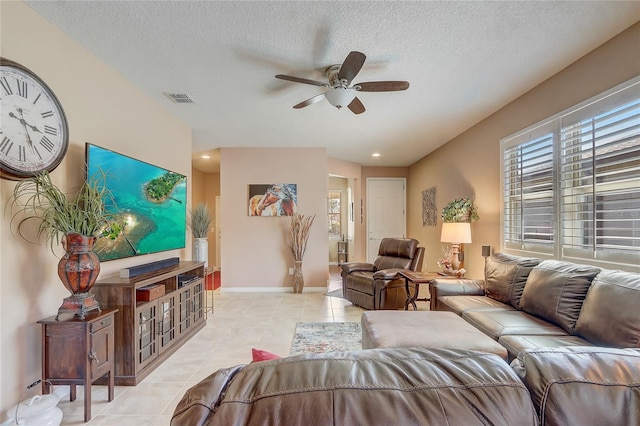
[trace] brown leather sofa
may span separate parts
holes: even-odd
[[[499,253],[488,258],[485,270],[486,280],[435,280],[430,285],[432,310],[446,310],[455,312],[468,322],[503,345],[509,353],[509,359],[514,359],[524,350],[551,347],[582,346],[596,346],[618,348],[640,348],[640,274],[602,269],[596,267],[552,260],[543,260],[514,256]]]
[[[640,425],[640,350],[587,347],[565,347],[525,350],[510,366],[495,354],[462,350],[399,348],[301,355],[219,370],[188,390],[177,405],[171,420],[171,426],[220,425],[445,425],[564,425]]]
[[[343,297],[347,300],[366,309],[395,309],[402,308],[407,298],[405,282],[397,273],[401,270],[421,271],[424,254],[424,248],[418,246],[419,242],[414,239],[384,238],[380,244],[377,258],[374,263],[352,262],[343,264],[341,273],[343,285]]]
[[[499,357],[493,354],[479,352],[404,348],[406,349],[380,349],[300,355],[219,370],[187,391],[175,409],[171,422],[172,426],[218,425],[276,425],[280,426],[319,425],[520,425],[536,425],[536,415],[527,389],[512,369]]]

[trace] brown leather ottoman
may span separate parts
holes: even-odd
[[[464,349],[497,354],[507,362],[508,356],[507,349],[471,325],[453,312],[435,311],[367,311],[362,314],[361,320],[362,330],[362,349],[411,347],[422,348]]]

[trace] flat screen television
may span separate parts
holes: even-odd
[[[96,243],[94,250],[101,261],[105,261],[171,250],[184,248],[186,237],[186,205],[187,199],[186,176],[165,169],[95,145],[86,143],[87,180],[103,172],[106,177],[106,187],[111,192],[115,206],[110,202],[107,207],[115,214],[118,232],[106,232]]]

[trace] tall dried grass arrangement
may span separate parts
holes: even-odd
[[[203,203],[199,203],[199,204],[189,211],[188,218],[188,223],[191,228],[194,238],[207,238],[208,233],[211,222],[211,215],[207,205]]]
[[[307,216],[297,213],[295,213],[290,219],[289,233],[290,237],[290,245],[295,261],[302,261],[307,247],[310,229],[315,218],[315,214],[312,216]]]

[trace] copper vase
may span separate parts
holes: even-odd
[[[93,251],[93,247],[96,241],[96,237],[89,237],[74,232],[63,235],[62,244],[66,252],[58,264],[58,275],[64,285],[73,295],[64,299],[63,304],[59,309],[58,314],[65,313],[73,313],[84,319],[86,312],[95,309],[100,310],[98,304],[95,300],[93,295],[88,293],[95,283],[100,271],[100,262],[97,256]]]
[[[93,251],[93,247],[97,237],[89,237],[75,233],[68,233],[62,239],[62,244],[66,252],[60,260],[58,264],[58,274],[64,285],[72,294],[85,293],[91,289],[95,282],[100,271],[100,263],[98,257]]]

